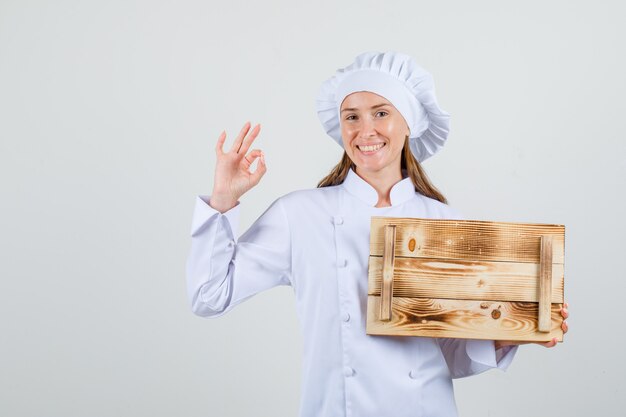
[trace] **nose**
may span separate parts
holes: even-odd
[[[359,128],[359,137],[363,139],[369,138],[375,136],[376,134],[375,124],[374,121],[369,118],[362,118],[361,121]]]

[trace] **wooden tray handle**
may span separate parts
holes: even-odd
[[[394,262],[395,254],[394,245],[395,247],[396,225],[385,225],[383,256],[383,277],[381,291],[380,318],[381,321],[390,321],[391,317],[393,293]]]
[[[538,330],[541,332],[551,332],[551,317],[552,262],[553,246],[553,235],[542,235],[541,240],[539,275],[539,294],[538,317]]]

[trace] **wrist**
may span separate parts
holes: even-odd
[[[494,341],[494,344],[495,350],[501,349],[505,347],[516,346],[525,342],[508,341],[496,340],[498,341]]]
[[[495,350],[498,350],[511,345],[511,342],[507,341],[495,340],[497,341],[494,341]]]
[[[223,213],[231,209],[237,205],[238,200],[233,198],[229,196],[223,196],[219,195],[211,195],[209,202],[208,202],[211,207],[220,212]]]

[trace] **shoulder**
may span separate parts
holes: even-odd
[[[429,215],[428,218],[449,219],[455,219],[460,220],[464,218],[461,213],[449,205],[441,202],[432,198],[428,197],[416,192],[416,197],[423,205]]]
[[[329,187],[304,189],[293,191],[286,194],[278,199],[285,205],[300,205],[312,202],[320,202],[326,199],[333,199],[337,194],[341,186],[333,186]]]

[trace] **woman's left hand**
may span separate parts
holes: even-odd
[[[540,345],[549,348],[556,346],[557,342],[557,338],[553,338],[550,342],[528,342],[506,341],[495,341],[495,348],[498,349],[502,347],[508,346],[512,346],[531,343]],[[560,312],[564,320],[561,326],[564,334],[568,332],[568,325],[566,320],[569,316],[568,307],[570,306],[565,302],[563,306],[560,311]]]

